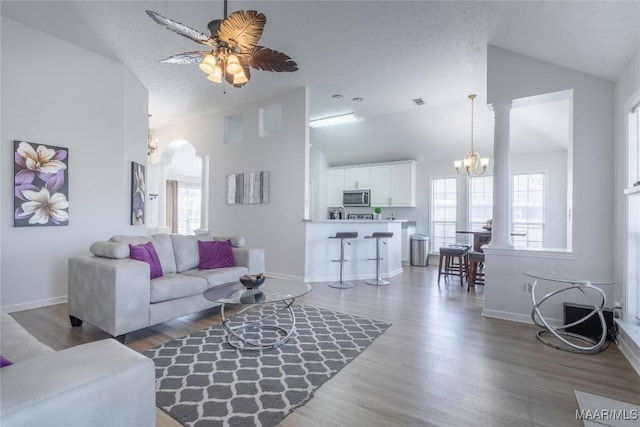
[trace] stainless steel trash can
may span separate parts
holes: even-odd
[[[429,246],[429,237],[423,235],[415,234],[411,236],[410,264],[413,266],[428,266]]]

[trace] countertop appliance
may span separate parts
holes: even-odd
[[[370,207],[370,190],[347,190],[343,192],[343,207]]]
[[[345,213],[344,208],[340,207],[338,208],[330,208],[328,211],[328,219],[334,220],[345,219]]]
[[[352,220],[373,220],[373,214],[348,214],[347,217],[347,219]]]

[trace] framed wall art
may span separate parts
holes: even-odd
[[[65,226],[69,225],[68,176],[68,164],[69,152],[68,148],[39,144],[23,141],[14,141],[14,227],[51,226]]]
[[[269,203],[269,171],[261,171],[259,172],[252,172],[226,175],[225,180],[225,202],[230,205],[237,204],[256,204]]]
[[[131,174],[131,225],[145,225],[145,211],[146,189],[146,183],[145,166],[132,161]]]

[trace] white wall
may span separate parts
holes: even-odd
[[[613,105],[614,83],[489,46],[488,54],[488,98],[490,103],[500,101],[520,98],[563,90],[573,90],[573,165],[573,254],[562,263],[562,271],[580,277],[606,277],[616,279],[619,273],[613,270],[613,177],[614,173],[613,150]],[[520,290],[524,279],[522,272],[526,269],[553,269],[554,264],[545,258],[528,258],[525,263],[526,254],[504,255],[498,252],[487,254],[487,283],[492,284],[485,289],[485,313],[492,312],[510,313],[516,318],[527,314],[522,311],[526,305],[530,311],[530,297],[524,291],[513,295],[514,289]],[[560,318],[562,306],[558,303],[550,306],[552,318]],[[608,299],[612,297],[614,290],[607,286]]]
[[[159,140],[159,153],[163,150],[168,142],[178,139],[185,139],[195,146],[198,155],[209,154],[210,168],[209,228],[214,234],[246,236],[247,246],[264,248],[266,253],[266,269],[269,274],[282,277],[292,277],[302,279],[304,275],[304,259],[305,231],[304,222],[308,175],[306,168],[308,145],[308,92],[306,88],[300,88],[285,94],[258,102],[216,113],[204,115],[175,125],[155,130],[154,134]],[[225,175],[252,171],[270,171],[270,199],[268,204],[225,205]],[[283,125],[281,133],[263,138],[258,137],[258,109],[275,103],[281,103],[283,107]],[[243,142],[223,145],[223,122],[224,116],[243,116]]]
[[[131,161],[146,164],[146,139],[147,91],[123,65],[30,28],[2,16],[1,26],[2,60],[1,89],[2,93],[1,130],[2,147],[0,199],[5,201],[0,216],[2,257],[0,303],[3,311],[16,311],[65,301],[67,292],[67,262],[69,257],[87,253],[91,242],[108,239],[111,235],[144,233],[146,228],[130,226],[130,201]],[[13,228],[13,208],[8,201],[13,200],[13,139],[68,147],[69,226]]]
[[[624,260],[626,256],[626,198],[623,194],[622,190],[631,184],[627,181],[627,155],[626,123],[624,119],[630,107],[629,103],[640,97],[640,50],[630,62],[621,76],[616,83],[615,88],[615,170],[613,191],[615,196],[615,214],[614,218],[615,242],[614,252],[615,256],[615,271],[625,272],[626,267]],[[615,299],[622,302],[627,307],[625,287],[628,285],[623,273],[619,277],[624,285],[616,287]]]
[[[310,219],[317,220],[322,220],[327,218],[327,212],[326,208],[328,203],[328,195],[326,186],[327,178],[327,169],[328,165],[324,155],[321,151],[313,150],[309,152],[309,184],[311,191],[310,202],[311,200]]]

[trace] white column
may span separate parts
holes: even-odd
[[[513,243],[511,238],[512,224],[511,212],[512,208],[512,189],[510,159],[510,113],[512,105],[511,101],[492,104],[495,117],[494,125],[493,182],[493,208],[492,239],[488,247],[497,248],[513,248]]]
[[[196,232],[197,234],[204,233],[208,232],[209,218],[208,220],[209,206],[208,198],[209,192],[209,155],[202,155],[201,158],[201,207],[200,218],[201,216],[200,228]]]
[[[166,193],[166,165],[161,164],[159,173],[158,210],[158,233],[170,233],[171,229],[167,226],[166,219],[167,200]]]

